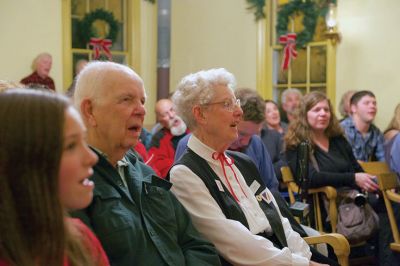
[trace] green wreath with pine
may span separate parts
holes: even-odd
[[[278,12],[276,31],[278,36],[282,36],[288,33],[288,26],[291,17],[298,15],[302,12],[304,14],[302,22],[304,29],[299,33],[297,33],[296,46],[300,47],[304,47],[308,42],[312,41],[315,31],[319,14],[319,10],[316,8],[316,4],[309,0],[294,0],[283,6]]]
[[[93,24],[96,20],[100,20],[105,22],[108,26],[108,33],[105,39],[110,39],[113,43],[116,39],[119,31],[118,25],[118,21],[114,17],[113,13],[100,8],[86,14],[80,22],[80,28],[79,26],[80,31],[81,41],[84,45],[88,44],[91,38],[97,37],[97,31],[93,28]]]
[[[304,16],[302,23],[304,27],[303,31],[297,34],[296,43],[298,47],[304,47],[308,42],[312,41],[315,31],[319,15],[320,16],[325,16],[328,10],[329,3],[333,3],[336,4],[337,0],[291,0],[286,4],[281,6],[277,15],[277,21],[276,32],[279,37],[288,33],[288,25],[291,18],[303,12]],[[247,9],[253,11],[256,21],[265,18],[264,8],[267,0],[246,0],[248,4]]]

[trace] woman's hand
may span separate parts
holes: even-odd
[[[358,187],[365,191],[372,192],[376,191],[379,188],[376,182],[376,178],[378,177],[365,173],[356,173],[355,176],[355,181]]]

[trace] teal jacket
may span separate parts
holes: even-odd
[[[109,258],[111,265],[125,266],[138,265],[220,265],[219,257],[213,245],[201,237],[193,225],[187,212],[170,191],[171,183],[155,176],[152,169],[138,160],[133,154],[128,152],[127,157],[129,162],[125,174],[134,178],[126,180],[130,183],[131,194],[122,182],[118,172],[102,155],[98,154],[100,160],[94,167],[94,174],[92,178],[95,184],[93,201],[86,209],[72,213],[72,216],[80,218],[93,230],[101,242]]]

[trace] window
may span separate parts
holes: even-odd
[[[335,47],[324,35],[326,28],[323,17],[318,18],[317,24],[313,40],[304,47],[297,47],[297,59],[293,60],[290,65],[288,70],[284,71],[281,68],[283,53],[283,48],[279,41],[276,31],[277,11],[286,1],[273,0],[266,2],[266,10],[267,18],[261,21],[265,24],[265,30],[259,36],[262,44],[261,51],[266,51],[263,57],[264,61],[259,63],[258,67],[260,76],[259,81],[260,93],[266,98],[270,98],[278,102],[280,101],[280,96],[284,89],[289,88],[297,88],[303,92],[303,94],[313,91],[320,91],[326,93],[334,105],[335,97],[336,62],[335,59],[336,56]],[[290,23],[287,27],[297,33],[302,31],[303,27],[302,23],[303,15],[298,13]]]
[[[128,21],[129,0],[67,0],[63,7],[64,21],[64,38],[63,42],[64,48],[64,88],[68,87],[76,73],[75,67],[78,61],[83,59],[88,61],[92,60],[94,55],[93,47],[87,41],[92,37],[104,39],[107,38],[110,32],[110,23],[107,22],[107,19],[94,19],[91,25],[91,33],[87,33],[90,31],[87,27],[82,27],[82,22],[85,17],[92,12],[100,9],[112,14],[113,20],[116,24],[116,36],[112,43],[110,51],[112,57],[111,61],[130,65],[130,57],[129,34],[131,31]],[[104,51],[100,48],[100,56],[97,60],[107,60],[108,58]]]

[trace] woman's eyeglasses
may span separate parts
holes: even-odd
[[[202,105],[206,106],[218,104],[222,105],[222,107],[226,110],[230,112],[233,112],[235,109],[235,107],[240,107],[240,99],[232,98],[231,99],[227,99],[223,101],[210,103],[204,104]]]

